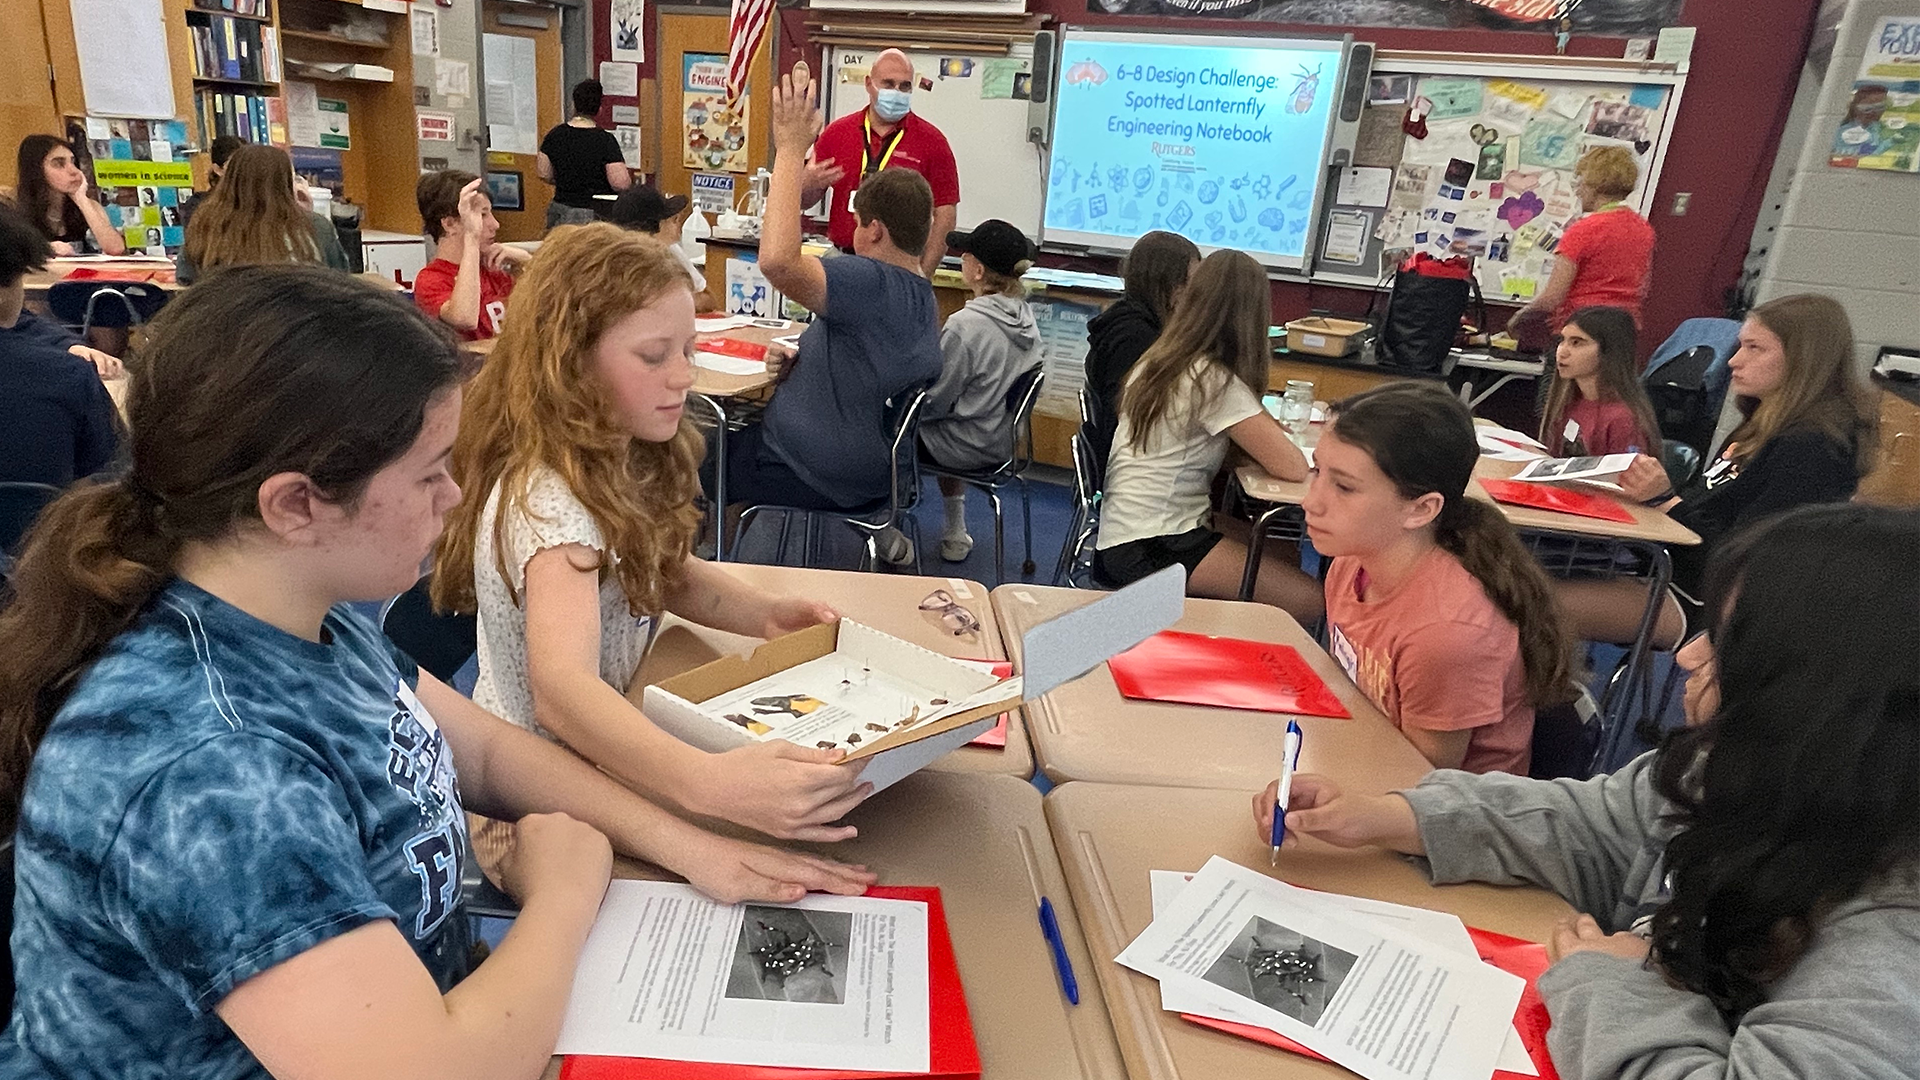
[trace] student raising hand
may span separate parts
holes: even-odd
[[[777,154],[792,153],[803,159],[824,124],[816,106],[817,90],[803,70],[782,78],[772,91],[771,118],[773,141]]]

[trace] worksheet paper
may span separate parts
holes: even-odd
[[[697,367],[723,374],[743,376],[753,376],[765,374],[767,368],[764,360],[754,360],[711,352],[701,351],[696,348],[694,362]]]
[[[759,741],[782,739],[804,746],[855,751],[896,731],[921,725],[998,700],[1019,701],[1020,677],[994,681],[973,695],[948,697],[895,673],[872,669],[850,654],[836,651],[775,673],[704,701],[698,708],[710,715],[723,717]]]
[[[1513,480],[1536,482],[1553,482],[1569,480],[1583,480],[1592,481],[1621,474],[1631,465],[1636,454],[1613,454],[1602,456],[1583,456],[1568,458],[1551,458],[1535,461],[1512,476]]]
[[[1301,902],[1283,883],[1215,856],[1174,899],[1173,904],[1117,957],[1118,962],[1157,979],[1180,1000],[1203,1000],[1238,1012],[1247,1022],[1276,1031],[1371,1080],[1488,1080],[1498,1063],[1525,983],[1518,977],[1397,928],[1337,915],[1321,904]]]
[[[754,1065],[889,1072],[926,1072],[930,1067],[927,910],[923,902],[814,895],[790,905],[718,904],[680,883],[613,880],[578,965],[556,1052]]]
[[[1411,934],[1464,956],[1478,959],[1478,953],[1463,921],[1449,913],[1345,895],[1320,893],[1277,882],[1297,902],[1322,904],[1342,916]],[[1167,1011],[1203,1016],[1245,1024],[1259,1025],[1260,1021],[1248,1018],[1245,1011],[1221,1007],[1205,995],[1188,995],[1176,986],[1161,985],[1162,1008]],[[1194,875],[1175,871],[1154,870],[1149,872],[1153,917],[1160,918]],[[1531,1076],[1539,1075],[1516,1029],[1510,1024],[1496,1069]]]

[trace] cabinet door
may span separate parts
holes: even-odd
[[[1857,498],[1861,501],[1893,506],[1920,507],[1920,408],[1890,392],[1881,390],[1881,400],[1879,461],[1874,471],[1861,481]]]

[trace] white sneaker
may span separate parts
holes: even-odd
[[[875,547],[881,561],[894,566],[910,566],[915,560],[914,544],[897,528],[890,526],[875,535]]]
[[[956,536],[943,536],[940,541],[940,554],[943,561],[959,563],[967,559],[974,545],[974,539],[964,532]]]

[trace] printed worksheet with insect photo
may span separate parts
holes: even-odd
[[[919,901],[813,895],[790,905],[719,904],[678,883],[617,880],[611,883],[578,965],[556,1052],[754,1065],[892,1072],[925,1072],[931,1067],[927,908]]]
[[[800,745],[853,751],[896,730],[911,727],[942,711],[954,702],[895,673],[880,671],[845,653],[833,653],[795,666],[701,703],[703,711],[721,716],[758,739],[784,739]]]

